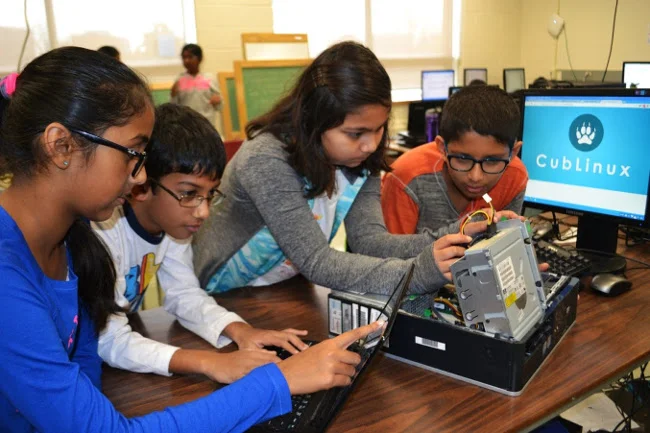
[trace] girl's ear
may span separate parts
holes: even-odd
[[[63,170],[67,169],[70,165],[72,154],[74,150],[74,143],[71,136],[71,132],[64,126],[57,122],[55,122],[48,125],[45,129],[42,135],[42,144],[46,153],[50,158],[54,165]]]

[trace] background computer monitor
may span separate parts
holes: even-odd
[[[432,70],[428,71],[422,71],[422,101],[441,100],[446,100],[448,97],[449,87],[454,86],[454,70]]]
[[[505,68],[503,71],[503,76],[504,90],[508,93],[512,93],[522,89],[526,89],[525,74],[525,70],[522,68]]]
[[[630,88],[633,83],[636,88],[650,88],[650,62],[623,62],[623,82],[625,83],[625,87]]]
[[[448,94],[449,98],[450,97],[455,93],[462,89],[464,87],[462,86],[451,86],[453,87],[449,87]]]
[[[629,89],[537,89],[524,91],[522,101],[521,158],[527,168],[529,177],[524,200],[526,206],[579,216],[577,247],[614,255],[617,243],[619,223],[646,227],[650,221],[650,209],[648,197],[650,185],[650,160],[647,156],[647,127],[650,123],[650,91]]]
[[[474,80],[481,80],[487,84],[487,68],[465,68],[464,71],[464,85],[466,86]]]

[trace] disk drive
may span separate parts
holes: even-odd
[[[450,266],[465,324],[491,333],[505,335],[519,341],[538,323],[543,319],[546,307],[541,276],[538,269],[536,257],[526,225],[517,219],[498,222],[496,235],[480,241],[466,250],[463,257]]]

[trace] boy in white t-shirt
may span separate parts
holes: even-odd
[[[117,303],[131,313],[140,309],[146,290],[163,290],[165,310],[176,316],[180,324],[203,338],[218,349],[234,341],[240,350],[229,353],[206,350],[185,350],[151,340],[131,330],[125,313],[112,315],[99,338],[99,355],[111,366],[137,372],[151,372],[162,375],[177,373],[201,373],[218,382],[229,383],[239,379],[258,366],[279,360],[273,351],[263,350],[263,346],[280,346],[294,353],[308,347],[299,339],[307,332],[292,329],[273,331],[253,328],[240,317],[218,305],[200,286],[194,271],[192,260],[191,237],[209,215],[211,202],[217,202],[223,197],[218,188],[226,160],[223,144],[215,129],[205,118],[191,108],[166,103],[156,109],[156,121],[151,140],[147,148],[147,183],[135,187],[123,205],[117,208],[110,219],[101,223],[92,223],[95,230],[108,246],[114,261],[117,277],[115,294]]]

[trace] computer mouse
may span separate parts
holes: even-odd
[[[593,277],[591,283],[591,287],[598,292],[610,296],[616,296],[630,289],[633,284],[621,275],[609,273],[601,273],[603,274],[598,274]]]

